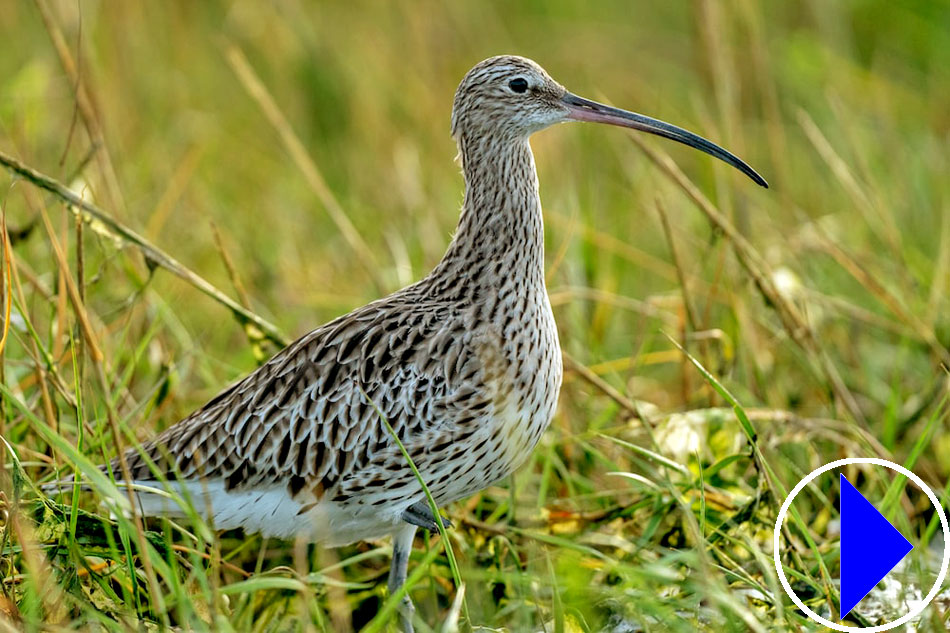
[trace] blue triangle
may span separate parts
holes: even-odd
[[[840,611],[842,619],[913,549],[913,545],[896,529],[883,516],[844,476],[840,474],[840,521],[841,525],[840,572],[841,602]]]

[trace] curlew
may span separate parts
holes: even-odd
[[[599,122],[649,132],[693,147],[735,166],[764,188],[768,184],[742,160],[709,141],[668,123],[587,100],[569,92],[532,61],[512,55],[483,60],[467,73],[456,91],[451,122],[464,173],[465,196],[457,231],[442,260],[426,278],[311,331],[192,414],[125,456],[134,483],[161,488],[160,479],[192,498],[194,509],[220,529],[237,528],[278,537],[300,536],[332,546],[391,535],[394,542],[388,589],[395,591],[403,584],[416,528],[434,529],[437,525],[422,490],[380,415],[389,421],[440,506],[466,497],[505,477],[525,461],[554,415],[563,374],[556,326],[545,287],[542,214],[530,135],[554,124],[571,121]],[[138,501],[145,515],[183,515],[183,510],[165,497],[138,490]],[[412,632],[413,607],[407,596],[401,606],[402,627]],[[119,474],[117,460],[107,467]]]

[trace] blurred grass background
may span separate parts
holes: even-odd
[[[568,364],[558,415],[530,463],[511,481],[448,509],[466,597],[461,626],[516,631],[814,630],[780,590],[771,561],[772,524],[785,492],[810,470],[842,456],[881,456],[910,466],[943,495],[950,466],[946,408],[950,292],[950,64],[950,3],[908,0],[777,3],[699,0],[689,3],[573,2],[282,2],[119,3],[9,2],[0,13],[0,150],[61,181],[292,336],[420,278],[439,260],[457,220],[463,188],[448,127],[454,88],[469,67],[491,54],[514,53],[532,57],[572,91],[682,125],[741,155],[771,182],[766,191],[702,154],[648,138],[646,147],[668,154],[753,250],[751,256],[620,130],[578,125],[547,130],[533,138],[546,214],[548,283]],[[128,443],[174,423],[273,351],[218,304],[89,224],[78,234],[72,217],[55,198],[4,175],[0,200],[12,236],[14,304],[2,362],[5,514],[0,615],[12,630],[124,630],[173,626],[186,630],[385,630],[387,544],[364,544],[332,551],[150,521],[140,541],[133,524],[96,504],[103,492],[47,501],[32,485],[72,471],[79,453],[98,464],[116,452],[110,411]],[[789,572],[800,596],[829,618],[835,612],[837,484],[830,476],[796,504],[803,521],[786,523]],[[865,493],[887,495],[888,516],[919,545],[900,594],[929,591],[942,547],[937,521],[926,497],[873,470],[853,470]],[[456,589],[437,540],[419,539],[413,557],[419,630],[450,630]],[[744,435],[731,406],[665,335],[682,344],[742,404],[756,435]],[[288,136],[299,140],[330,192],[322,194],[287,148]],[[328,196],[335,199],[367,248],[356,250],[327,211]],[[242,58],[287,122],[277,130],[260,105]],[[881,611],[855,615],[855,623],[880,623],[901,614],[896,596]],[[918,622],[919,630],[945,630],[946,608],[936,605]],[[78,316],[87,318],[103,356],[96,364]],[[67,277],[79,281],[84,309],[69,301]],[[64,250],[68,268],[54,258],[54,242]]]

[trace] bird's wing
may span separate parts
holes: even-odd
[[[349,313],[302,337],[248,376],[234,384],[191,415],[126,456],[133,480],[155,480],[150,460],[170,479],[223,479],[228,489],[267,482],[288,484],[293,494],[303,485],[329,490],[344,476],[367,465],[378,452],[394,444],[379,416],[384,415],[411,453],[430,449],[433,435],[439,428],[465,422],[485,411],[491,396],[476,387],[484,382],[486,360],[448,304],[421,305],[418,297],[397,294]],[[120,477],[117,460],[110,465]]]

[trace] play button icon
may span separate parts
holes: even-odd
[[[778,512],[773,533],[773,561],[782,588],[795,605],[812,620],[830,629],[847,633],[858,631],[874,633],[895,629],[916,620],[939,593],[950,570],[950,523],[936,494],[921,478],[902,465],[876,457],[849,457],[826,464],[810,472],[789,491]],[[828,472],[859,465],[864,468],[877,467],[888,469],[906,478],[920,489],[930,501],[939,519],[945,545],[939,571],[930,590],[924,598],[913,601],[908,612],[894,620],[862,628],[827,619],[810,608],[792,589],[782,558],[782,551],[793,545],[783,537],[785,522],[795,498],[819,477]],[[858,605],[865,597],[913,548],[910,542],[883,517],[878,511],[848,480],[841,476],[839,513],[840,525],[840,591],[833,591],[820,602],[839,602],[842,619]],[[795,569],[791,558],[788,568]]]
[[[913,545],[895,528],[885,518],[842,474],[840,478],[840,573],[841,595],[840,611],[842,619],[913,549]]]

